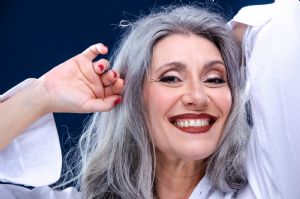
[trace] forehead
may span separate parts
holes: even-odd
[[[193,63],[199,65],[204,65],[212,61],[219,61],[223,62],[221,54],[219,50],[214,43],[207,39],[203,37],[197,35],[191,34],[173,34],[162,39],[158,41],[155,45],[153,49],[152,60],[151,68],[154,69],[169,62],[182,62],[189,65]]]

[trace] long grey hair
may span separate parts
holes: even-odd
[[[223,136],[215,153],[209,158],[206,173],[213,185],[218,189],[226,192],[238,190],[247,182],[245,170],[245,160],[246,146],[249,132],[247,128],[243,95],[246,80],[243,67],[241,67],[241,51],[224,19],[218,15],[211,13],[206,10],[192,6],[182,6],[178,7],[168,7],[131,23],[127,23],[127,29],[113,57],[113,68],[120,72],[126,83],[122,103],[106,113],[96,113],[91,119],[80,141],[80,147],[82,158],[81,177],[81,186],[83,197],[88,199],[103,198],[111,198],[150,199],[155,197],[155,154],[149,131],[146,112],[143,100],[143,81],[148,72],[152,57],[152,50],[157,41],[172,34],[193,34],[209,39],[218,47],[227,68],[229,83],[233,100],[231,112],[224,130]]]

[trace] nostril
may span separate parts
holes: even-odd
[[[195,105],[192,103],[188,103],[189,106]]]
[[[206,95],[188,95],[188,94],[182,97],[182,102],[185,106],[190,107],[201,108],[201,109],[207,106],[209,101],[208,96]]]

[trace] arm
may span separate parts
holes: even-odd
[[[293,0],[287,1],[282,1],[278,0],[273,4],[255,7],[250,7],[245,10],[250,12],[241,13],[240,17],[236,18],[238,22],[249,25],[244,36],[243,43],[246,62],[246,66],[249,72],[249,80],[250,84],[249,97],[251,102],[254,125],[248,147],[247,162],[248,178],[249,184],[256,198],[299,198],[300,192],[298,188],[300,176],[300,160],[299,156],[300,150],[299,144],[300,138],[299,130],[300,126],[297,115],[300,113],[300,96],[298,90],[298,76],[300,72],[298,61],[300,41],[299,38],[300,30],[298,24],[300,10],[300,6],[299,2]],[[270,12],[270,17],[263,18],[269,14]]]
[[[241,43],[242,43],[245,32],[248,26],[248,25],[241,23],[237,22],[233,27],[233,29],[232,29],[235,36],[237,40]]]
[[[14,138],[18,136],[20,132],[22,132],[39,118],[46,114],[46,110],[44,109],[45,105],[42,103],[45,103],[46,99],[45,93],[41,84],[39,80],[36,79],[19,92],[10,98],[1,103],[0,104],[0,150],[4,149],[6,145],[10,143]]]
[[[47,113],[54,112],[73,112],[82,113],[104,111],[110,110],[119,101],[123,86],[123,80],[119,78],[119,73],[112,71],[105,72],[109,65],[108,61],[104,59],[94,62],[92,61],[98,54],[107,54],[107,49],[103,44],[98,44],[90,47],[80,54],[70,59],[54,68],[40,78],[35,80],[25,88],[18,93],[0,104],[0,149],[4,149],[10,142],[35,121]]]

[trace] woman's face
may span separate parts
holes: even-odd
[[[213,43],[206,39],[192,34],[186,35],[174,34],[159,41],[154,47],[150,75],[144,81],[144,99],[150,126],[150,129],[157,152],[166,156],[187,160],[201,160],[207,158],[215,151],[230,111],[232,102],[231,93],[228,83],[226,69],[220,53],[218,49]]]

